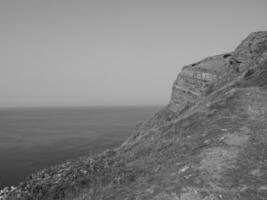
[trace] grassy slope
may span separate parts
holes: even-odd
[[[240,199],[244,200],[259,199],[266,199],[267,149],[266,118],[267,98],[267,90],[254,87],[246,88],[228,88],[211,96],[196,107],[192,113],[157,129],[151,130],[137,142],[115,151],[108,151],[92,159],[84,158],[42,171],[27,180],[20,188],[27,191],[14,193],[12,199],[18,194],[22,194],[21,199],[103,199],[179,199],[183,200],[196,199]]]

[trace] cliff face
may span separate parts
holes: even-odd
[[[234,52],[216,56],[207,58],[198,62],[184,67],[174,83],[172,91],[172,95],[169,108],[171,111],[180,113],[182,112],[195,103],[215,90],[221,87],[239,75],[244,71],[248,70],[248,68],[261,62],[267,58],[267,45],[266,40],[267,42],[266,32],[258,32],[251,34],[238,46]]]
[[[264,61],[267,57],[266,46],[267,40],[266,31],[251,33],[247,38],[243,40],[239,46],[232,52],[216,56],[208,57],[200,61],[183,67],[172,87],[172,92],[169,104],[143,126],[143,131],[149,130],[149,128],[162,125],[174,118],[178,117],[185,112],[195,104],[200,101],[214,91],[219,89],[239,76],[245,71],[254,66]]]
[[[257,32],[251,34],[231,53],[210,57],[193,64],[184,67],[173,84],[171,99],[168,105],[140,127],[125,143],[115,150],[105,152],[93,158],[83,158],[41,171],[31,176],[10,193],[8,199],[72,199],[76,200],[87,199],[123,199],[131,200],[135,199],[174,200],[267,200],[267,42],[267,32]]]
[[[170,103],[170,107],[169,107],[171,111],[180,113],[181,112],[189,107],[199,100],[204,96],[207,96],[225,75],[231,69],[229,65],[231,54],[221,55],[207,58],[197,63],[184,67],[179,75],[173,85],[171,99]]]

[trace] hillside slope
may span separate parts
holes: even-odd
[[[107,151],[93,158],[82,158],[47,169],[31,176],[8,194],[8,199],[37,200],[45,199],[102,200],[144,200],[148,199],[157,200],[267,200],[267,76],[267,31],[251,33],[233,52],[208,58],[184,67],[173,84],[171,99],[168,105],[140,127],[134,134],[117,149]]]

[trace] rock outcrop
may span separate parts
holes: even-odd
[[[146,123],[144,131],[152,127],[159,126],[174,118],[179,116],[185,112],[197,102],[204,98],[214,91],[232,81],[253,66],[255,66],[267,59],[267,38],[265,30],[260,32],[252,33],[244,40],[241,43],[233,52],[206,58],[200,61],[183,67],[173,85],[171,99],[167,106]]]
[[[267,200],[267,32],[262,31],[250,34],[233,52],[207,58],[196,63],[184,67],[173,84],[171,99],[168,105],[146,122],[126,141],[119,148],[106,152],[93,158],[83,158],[41,171],[33,175],[23,182],[13,191],[8,195],[8,199],[37,199],[71,199],[75,200],[88,199],[102,200],[107,199],[144,200],[148,199],[159,200]]]

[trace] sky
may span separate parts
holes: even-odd
[[[149,0],[48,0],[0,0],[0,107],[73,106],[163,105],[169,102],[172,84],[183,66],[197,61],[205,57],[232,51],[251,31],[267,30],[267,0],[261,0]]]

